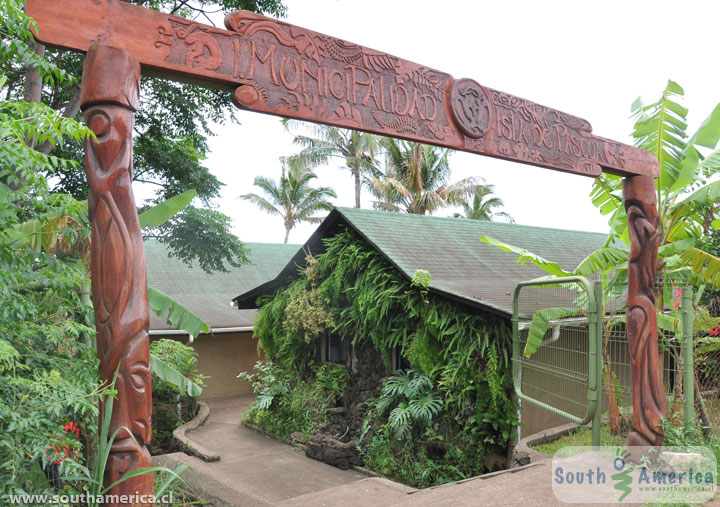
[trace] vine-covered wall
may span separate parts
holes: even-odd
[[[433,294],[427,290],[428,274],[423,271],[410,282],[379,253],[352,231],[346,228],[324,241],[326,250],[317,256],[308,256],[307,264],[290,284],[259,300],[261,308],[253,329],[264,352],[277,365],[288,370],[310,373],[318,355],[321,339],[331,334],[346,340],[357,350],[372,344],[378,362],[383,362],[389,375],[391,368],[389,351],[398,346],[413,370],[428,375],[442,402],[442,410],[435,418],[429,439],[444,440],[443,447],[451,444],[467,455],[472,463],[460,476],[479,473],[491,467],[482,464],[482,457],[490,454],[503,455],[517,423],[515,409],[510,397],[511,387],[510,361],[511,331],[508,320]]]

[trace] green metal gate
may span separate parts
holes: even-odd
[[[600,283],[593,284],[584,277],[574,276],[559,278],[542,278],[520,283],[515,290],[513,304],[513,383],[518,398],[582,426],[592,421],[592,446],[600,445],[600,430],[602,379],[602,319],[599,314],[602,307],[602,288]]]

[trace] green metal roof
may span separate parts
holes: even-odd
[[[605,234],[509,224],[504,223],[347,208],[334,208],[302,249],[317,253],[322,251],[322,238],[332,235],[338,226],[347,225],[381,253],[410,280],[418,269],[429,270],[431,277],[430,291],[496,313],[508,315],[512,314],[512,293],[519,282],[547,275],[531,263],[520,265],[516,263],[517,256],[481,242],[479,238],[486,235],[525,249],[557,263],[566,270],[572,270],[590,253],[603,245],[607,237]],[[252,307],[257,296],[270,291],[284,283],[289,276],[293,276],[305,258],[301,249],[276,278],[236,298],[239,308]]]
[[[299,249],[299,245],[256,243],[245,243],[250,250],[248,257],[251,262],[238,268],[225,264],[229,272],[208,274],[197,265],[189,266],[177,258],[169,258],[167,247],[155,239],[144,240],[149,285],[172,297],[203,319],[214,329],[252,326],[255,310],[238,310],[231,306],[231,301],[239,292],[252,289],[276,277]],[[169,330],[174,328],[151,312],[150,330]]]

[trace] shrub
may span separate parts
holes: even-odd
[[[238,377],[251,382],[256,396],[255,402],[245,417],[245,421],[287,440],[293,432],[300,432],[307,438],[315,425],[326,422],[326,409],[328,405],[328,392],[316,384],[313,379],[303,379],[286,371],[270,361],[264,362],[260,361],[255,364],[255,374],[241,373]]]
[[[172,448],[172,431],[194,417],[197,412],[197,399],[180,391],[176,385],[167,382],[153,373],[152,380],[152,399],[153,403],[152,416],[152,443],[150,447],[153,454],[165,453]],[[204,377],[197,372],[197,352],[191,347],[187,346],[176,340],[168,339],[157,339],[150,344],[151,353],[195,383],[202,386]]]

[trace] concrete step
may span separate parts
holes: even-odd
[[[211,463],[207,463],[195,457],[180,453],[172,453],[153,457],[153,461],[156,466],[165,466],[173,470],[182,464],[189,466],[192,470],[185,471],[182,475],[183,479],[189,484],[191,488],[205,499],[211,501],[213,506],[221,507],[232,506],[255,507],[272,507],[273,501],[260,490],[267,488],[268,484],[259,484],[255,487],[240,479],[242,475],[232,476],[225,473]]]
[[[406,498],[408,494],[418,490],[384,478],[369,478],[348,484],[338,486],[321,491],[310,493],[279,502],[275,505],[283,507],[334,507],[338,506],[347,507],[388,507]]]

